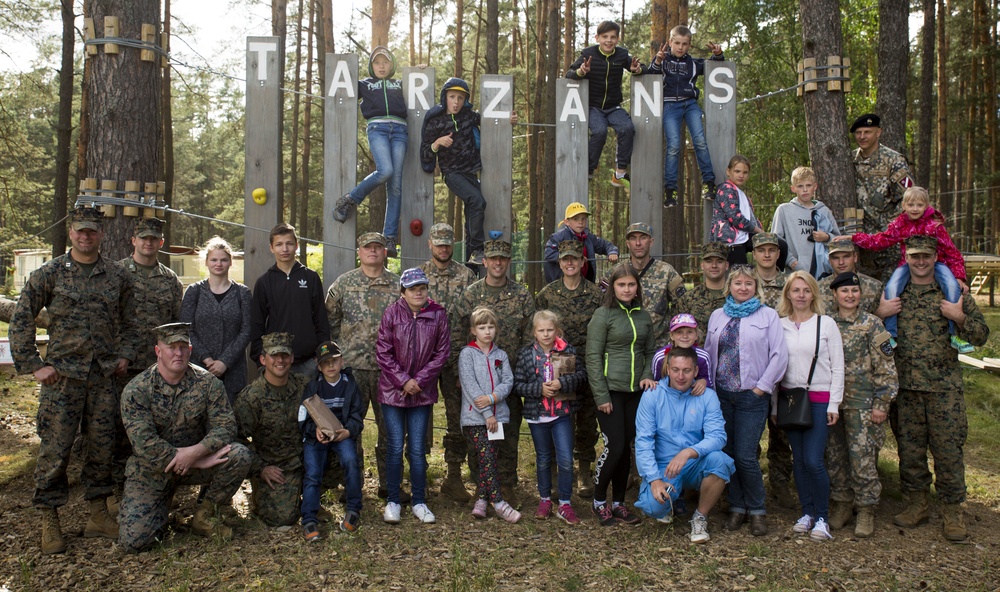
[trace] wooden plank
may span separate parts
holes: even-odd
[[[664,213],[663,200],[664,143],[662,121],[663,104],[662,99],[662,78],[657,75],[631,76],[631,117],[635,132],[630,170],[630,222],[646,222],[658,235],[663,227],[662,221]],[[664,237],[655,235],[650,255],[657,258],[662,255],[665,242]],[[619,244],[624,242],[624,237],[619,237]]]
[[[486,240],[491,240],[491,233],[499,233],[499,237],[511,242],[512,214],[512,127],[510,119],[513,108],[513,94],[514,88],[513,75],[484,75],[481,81],[480,104],[482,117],[481,128],[481,156],[483,164],[481,175],[482,192],[487,203],[485,215],[484,230]]]
[[[817,77],[817,70],[815,70],[817,63],[817,58],[806,58],[803,60],[804,68],[804,79],[805,81],[804,92],[812,92],[818,90],[818,83],[809,81],[816,79]]]
[[[555,122],[556,162],[556,177],[555,216],[557,228],[568,204],[578,201],[587,205],[588,197],[588,115],[589,97],[588,92],[589,82],[585,80],[578,81],[561,78],[556,81],[556,118]],[[532,128],[529,133],[538,134],[547,128]],[[550,233],[555,231],[554,227],[545,231]]]
[[[995,358],[985,357],[981,360],[985,363],[991,365],[996,366],[1000,369],[1000,358]]]
[[[247,37],[247,54],[245,136],[245,189],[244,221],[247,227],[244,238],[244,283],[252,288],[257,279],[275,262],[269,248],[268,232],[279,220],[278,205],[280,201],[278,191],[282,160],[281,153],[281,131],[279,127],[284,56],[280,37]],[[268,196],[263,205],[256,204],[252,195],[255,188],[263,188]]]
[[[841,56],[827,56],[827,63],[828,68],[827,72],[827,76],[832,78],[841,76]],[[842,90],[842,84],[840,80],[831,80],[827,82],[827,90],[831,92]]]
[[[326,56],[326,83],[324,109],[324,203],[322,212],[324,245],[323,278],[324,284],[328,286],[340,275],[355,268],[356,256],[356,226],[357,216],[353,215],[343,224],[335,222],[331,216],[337,200],[356,186],[357,176],[358,106],[357,102],[358,58],[355,54],[328,54]]]
[[[407,67],[403,69],[403,90],[407,105],[408,146],[404,162],[400,230],[401,256],[401,269],[417,266],[427,259],[427,239],[430,228],[434,223],[434,176],[424,173],[420,161],[421,130],[427,110],[437,103],[435,92],[435,69]],[[415,237],[409,229],[410,220],[421,220],[423,224],[423,234]]]
[[[705,60],[705,94],[704,103],[706,140],[711,156],[716,181],[719,185],[726,180],[726,169],[729,161],[736,153],[736,133],[737,129],[736,114],[737,99],[736,92],[736,68],[734,62]],[[704,205],[703,224],[703,240],[707,241],[712,214],[712,203],[706,201]]]
[[[959,354],[958,358],[960,362],[969,366],[996,374],[1000,374],[1000,365],[997,364],[1000,360],[991,358],[983,360],[976,359],[964,354]]]

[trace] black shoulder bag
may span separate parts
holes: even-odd
[[[782,387],[779,392],[777,407],[777,427],[786,430],[803,430],[811,428],[813,424],[810,402],[808,393],[814,373],[818,357],[821,333],[821,315],[817,315],[817,336],[815,350],[805,388],[799,387],[786,389]]]

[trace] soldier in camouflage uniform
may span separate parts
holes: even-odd
[[[900,214],[902,195],[914,182],[905,156],[879,143],[881,133],[880,118],[874,114],[864,114],[855,120],[850,129],[858,145],[853,158],[855,174],[857,204],[864,212],[862,231],[873,234],[884,231],[892,220]],[[898,259],[891,248],[881,251],[864,253],[862,257],[862,268],[883,282],[887,280],[897,265]]]
[[[496,314],[499,322],[494,343],[511,357],[513,367],[517,351],[532,340],[531,329],[531,320],[535,310],[534,299],[525,287],[507,277],[512,251],[511,243],[501,240],[490,240],[485,243],[484,260],[487,275],[466,288],[459,300],[452,316],[455,322],[451,327],[451,360],[456,360],[462,347],[469,342],[471,311],[480,306],[488,308]],[[504,429],[505,439],[499,450],[498,465],[504,499],[514,505],[514,487],[517,483],[518,447],[520,433],[522,401],[519,397],[510,397],[506,400],[510,413],[510,422]]]
[[[132,280],[121,267],[101,257],[99,249],[103,237],[102,214],[94,208],[77,208],[70,216],[71,251],[48,262],[32,273],[22,291],[9,326],[11,351],[18,374],[32,373],[41,386],[37,418],[37,433],[41,440],[34,474],[35,490],[32,502],[42,516],[42,553],[62,553],[66,549],[56,509],[68,503],[69,489],[66,470],[75,437],[81,428],[85,437],[84,463],[81,479],[85,487],[84,498],[90,502],[91,515],[83,536],[117,538],[118,526],[107,512],[106,499],[113,493],[112,458],[118,412],[114,375],[124,375],[139,348]],[[50,315],[48,348],[44,361],[37,350],[35,316],[46,306]]]
[[[672,308],[686,292],[683,278],[670,264],[651,257],[653,238],[651,227],[647,223],[638,222],[630,225],[626,232],[626,244],[630,255],[626,261],[637,273],[640,279],[643,297],[643,307],[650,315],[658,349],[669,343],[669,324]]]
[[[287,333],[272,333],[262,336],[261,375],[238,394],[233,406],[240,440],[251,452],[250,476],[252,487],[251,511],[270,527],[292,526],[298,521],[303,475],[303,446],[298,425],[298,412],[304,389],[310,378],[291,371],[293,356],[293,336]]]
[[[728,258],[729,249],[727,244],[720,242],[709,242],[702,246],[701,253],[701,267],[703,275],[703,282],[697,285],[681,297],[674,308],[674,314],[686,313],[691,314],[696,320],[698,325],[699,341],[703,342],[707,329],[707,323],[713,311],[722,308],[725,302],[723,291],[727,272],[729,267]]]
[[[360,266],[339,276],[330,286],[326,296],[325,305],[331,330],[331,339],[341,345],[345,366],[351,368],[360,390],[363,403],[363,416],[367,416],[369,406],[377,396],[380,370],[375,357],[377,333],[385,309],[399,299],[399,276],[385,269],[386,239],[381,233],[369,232],[361,235],[357,241]],[[379,486],[378,495],[383,498],[387,496],[386,485],[385,452],[387,445],[380,405],[371,405],[374,412],[377,430],[376,459]],[[362,440],[358,438],[358,464],[364,470]]]
[[[898,379],[889,338],[880,319],[862,309],[863,296],[860,276],[853,272],[844,272],[835,277],[830,288],[837,304],[827,312],[836,323],[843,339],[845,373],[844,398],[840,406],[840,420],[830,427],[826,452],[826,464],[831,484],[830,526],[835,529],[842,528],[851,519],[855,506],[858,513],[854,534],[861,538],[870,537],[874,530],[874,507],[878,504],[881,490],[877,467],[878,456],[885,437],[884,423],[890,406],[898,391]]]
[[[898,306],[898,298],[890,301],[884,301],[883,283],[873,278],[857,271],[858,259],[857,250],[850,236],[840,236],[831,238],[827,246],[831,265],[833,269],[833,274],[817,281],[824,301],[825,311],[836,311],[838,305],[834,297],[834,291],[830,289],[830,285],[840,273],[855,273],[860,280],[861,298],[859,309],[875,316],[881,320],[889,315],[885,313],[894,305]],[[898,314],[898,308],[894,314]]]
[[[791,491],[790,482],[792,475],[792,455],[790,443],[785,432],[771,422],[767,422],[768,436],[768,480],[772,496],[781,507],[795,508],[795,501]],[[764,296],[763,301],[765,305],[776,309],[781,300],[781,296],[788,274],[778,270],[777,266],[780,256],[780,247],[779,238],[775,233],[761,232],[752,236],[754,266],[761,278],[761,286]]]
[[[157,327],[155,353],[157,361],[130,382],[122,394],[121,413],[134,453],[128,460],[126,482],[119,515],[121,526],[119,543],[126,552],[139,552],[162,540],[167,525],[171,499],[179,485],[207,484],[207,492],[190,523],[193,532],[202,536],[229,538],[233,532],[218,519],[219,506],[227,502],[239,488],[250,468],[251,452],[236,440],[237,426],[223,383],[204,369],[189,363],[191,352],[188,323],[174,323]]]
[[[542,288],[535,297],[536,310],[549,309],[558,315],[563,339],[569,343],[579,352],[586,352],[587,325],[603,298],[603,293],[595,284],[583,278],[581,272],[584,259],[583,243],[573,240],[558,243],[558,261],[562,274],[560,278]],[[594,484],[591,466],[596,460],[596,445],[598,438],[597,411],[589,385],[586,381],[576,393],[581,406],[573,415],[575,423],[575,455],[577,463],[578,494],[582,497],[592,497]]]
[[[427,276],[430,297],[448,312],[450,326],[454,326],[454,311],[457,303],[467,286],[477,280],[476,275],[467,267],[453,260],[454,229],[449,225],[442,222],[431,226],[428,243],[432,258],[419,267]],[[439,377],[439,389],[445,404],[447,423],[447,432],[443,439],[448,473],[441,487],[441,493],[458,502],[466,502],[472,498],[462,482],[461,469],[467,458],[465,438],[461,430],[460,420],[462,399],[455,360],[450,357]]]
[[[932,273],[936,259],[936,238],[917,234],[906,240],[906,263],[910,266],[911,280],[900,296],[902,307],[898,317],[898,344],[895,353],[900,382],[897,401],[898,421],[897,434],[901,488],[908,504],[906,510],[894,518],[894,524],[906,527],[915,527],[929,518],[928,499],[932,476],[927,463],[928,447],[934,457],[934,483],[944,520],[943,533],[948,540],[964,540],[967,536],[961,504],[966,500],[965,470],[963,449],[968,429],[963,390],[962,370],[959,364],[957,351],[950,346],[948,320],[954,321],[959,337],[978,347],[984,345],[990,331],[972,296],[961,298],[957,304],[947,302]]]
[[[156,340],[153,330],[160,325],[179,321],[183,290],[182,285],[175,272],[157,260],[158,251],[163,245],[163,221],[157,218],[142,218],[136,226],[131,240],[134,250],[133,255],[118,262],[130,273],[133,281],[136,316],[142,340],[136,362],[131,364],[127,375],[118,380],[119,394],[130,380],[156,362],[155,351]],[[120,422],[114,457],[114,474],[118,495],[124,482],[125,464],[132,451]],[[109,500],[113,511],[115,503]]]

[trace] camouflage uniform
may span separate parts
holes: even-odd
[[[873,506],[878,503],[881,490],[877,467],[878,456],[885,437],[885,425],[872,423],[872,409],[887,413],[898,391],[898,379],[889,337],[880,319],[860,309],[849,317],[841,317],[837,308],[827,311],[837,324],[843,339],[845,374],[845,386],[844,399],[840,406],[840,420],[830,427],[826,452],[826,464],[831,484],[831,501],[852,503],[860,507]]]
[[[466,459],[466,442],[460,426],[461,397],[456,366],[449,357],[439,377],[439,387],[445,404],[447,423],[447,432],[443,439],[446,463],[464,463]],[[456,303],[467,286],[476,280],[476,275],[466,266],[451,259],[446,269],[440,271],[433,261],[428,261],[419,267],[427,274],[430,297],[449,313],[449,323],[452,323],[452,316]],[[434,227],[431,228],[431,241],[435,238]]]
[[[901,487],[904,493],[929,491],[932,479],[927,463],[927,448],[934,455],[935,487],[939,500],[946,504],[957,504],[965,501],[966,493],[963,449],[968,429],[964,400],[962,374],[956,350],[951,347],[947,320],[940,312],[940,304],[945,297],[935,281],[928,285],[917,285],[911,282],[901,294],[902,309],[898,316],[898,345],[895,352],[900,388],[897,400],[898,427],[893,430],[897,434]],[[968,316],[957,335],[975,346],[984,346],[989,334],[989,329],[973,298],[967,295],[963,300],[963,312]]]
[[[127,385],[122,395],[121,410],[123,421],[134,451],[127,464],[127,478],[119,514],[120,532],[118,541],[125,551],[137,552],[155,543],[165,531],[173,493],[179,485],[208,484],[205,499],[215,504],[226,503],[240,487],[250,467],[252,453],[236,441],[237,426],[223,383],[202,368],[190,364],[177,386],[168,384],[155,366],[149,367]],[[228,461],[209,469],[192,469],[184,476],[164,471],[174,457],[178,448],[192,446],[199,443],[214,453],[227,444],[231,445]]]
[[[328,289],[325,304],[331,329],[331,339],[340,344],[345,367],[350,367],[359,387],[363,403],[363,416],[367,416],[371,401],[376,400],[380,370],[374,355],[378,329],[384,310],[400,298],[399,276],[385,269],[374,279],[367,277],[359,267],[338,277]],[[376,462],[380,489],[385,488],[385,452],[387,444],[385,432],[382,428],[381,409],[379,404],[372,405],[377,429]],[[358,438],[358,462],[363,471],[364,464],[362,441]],[[367,236],[374,233],[368,233],[359,238],[359,244]]]
[[[884,231],[892,220],[900,214],[902,196],[906,189],[913,184],[909,167],[904,156],[880,144],[870,157],[864,158],[859,147],[855,152],[853,161],[855,172],[857,205],[864,210],[863,232],[872,234]],[[862,269],[885,282],[897,266],[898,256],[892,248],[875,252],[863,251],[861,257]]]
[[[861,273],[856,272],[860,281],[861,295],[861,301],[858,309],[874,315],[879,306],[884,289],[883,284],[874,278]],[[830,275],[818,281],[819,291],[822,296],[827,314],[838,309],[833,290],[829,288],[836,275]]]
[[[573,290],[568,289],[560,278],[541,289],[535,297],[535,310],[549,309],[559,315],[559,323],[563,333],[563,339],[572,345],[579,352],[586,352],[587,328],[592,315],[603,299],[603,294],[595,284],[583,278],[577,289]],[[574,413],[575,429],[575,456],[577,460],[586,463],[594,463],[596,459],[595,447],[598,439],[596,408],[589,385],[586,381],[577,392],[581,407]],[[582,247],[571,247],[580,252],[574,256],[582,257]],[[563,241],[575,245],[583,245],[577,241]],[[560,248],[560,256],[564,250],[562,242]]]
[[[489,287],[484,277],[467,287],[456,305],[453,315],[455,322],[451,327],[451,361],[456,360],[462,347],[469,342],[469,326],[471,311],[481,306],[489,308],[497,315],[499,324],[494,344],[509,355],[513,366],[516,362],[516,353],[531,340],[531,320],[535,310],[534,299],[524,286],[508,278],[503,287]],[[501,483],[512,488],[517,483],[518,445],[520,435],[522,402],[519,397],[511,396],[506,399],[510,414],[510,421],[504,429],[505,439],[500,448],[498,464]],[[511,257],[510,244],[503,241],[487,241],[484,257],[499,256]],[[505,246],[499,252],[497,243]]]
[[[249,473],[252,482],[253,496],[251,507],[259,518],[268,526],[283,526],[295,524],[299,516],[299,506],[303,475],[303,446],[298,424],[298,413],[303,391],[309,379],[301,374],[290,372],[286,386],[278,388],[269,383],[263,374],[241,391],[233,406],[241,442],[251,451],[251,464]],[[275,466],[283,472],[286,484],[269,486],[260,478],[260,472],[267,466]],[[268,351],[268,339],[273,334],[263,336],[263,351]]]
[[[66,469],[74,439],[82,426],[86,442],[81,479],[85,486],[85,500],[104,498],[113,492],[112,458],[118,414],[117,397],[113,375],[119,359],[136,360],[139,337],[135,316],[132,280],[121,267],[98,256],[90,275],[72,257],[72,251],[48,262],[32,273],[20,295],[9,329],[12,356],[18,373],[28,375],[50,364],[58,373],[58,382],[40,386],[37,432],[41,441],[34,474],[35,488],[33,506],[44,508],[57,508],[67,503],[69,490]],[[50,316],[48,332],[50,338],[45,361],[41,358],[35,344],[36,333],[35,316],[46,306]]]
[[[686,313],[692,314],[697,321],[699,334],[703,340],[707,330],[707,323],[712,313],[717,309],[722,308],[725,302],[725,297],[722,290],[710,290],[703,283],[696,286],[681,297],[674,308],[674,314]]]
[[[763,301],[766,306],[776,309],[780,302],[782,291],[787,280],[788,274],[783,272],[778,272],[777,276],[772,280],[761,279],[761,285],[764,296]]]
[[[643,270],[636,270],[639,276],[643,296],[643,309],[649,313],[656,338],[657,349],[665,346],[669,339],[669,324],[672,308],[686,292],[683,278],[670,264],[659,260],[651,259]],[[627,260],[627,264],[632,266],[631,260]]]

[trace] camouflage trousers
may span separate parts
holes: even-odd
[[[879,502],[882,487],[878,475],[878,456],[885,439],[885,424],[874,424],[871,419],[871,409],[845,409],[841,408],[839,421],[829,428],[825,460],[830,479],[831,501],[851,503],[859,507],[874,506]]]
[[[126,464],[133,451],[131,444],[125,429],[119,412],[116,423],[116,434],[112,462],[112,472],[115,486],[120,489],[124,487]],[[116,396],[116,407],[120,408],[121,395],[130,381],[141,373],[130,370],[125,377],[114,377]]]
[[[575,448],[574,455],[577,461],[594,464],[596,457],[595,449],[599,434],[596,413],[597,409],[589,383],[585,383],[580,389],[577,394],[581,404],[579,410],[574,413],[575,429]]]
[[[768,435],[768,449],[767,453],[768,465],[768,480],[771,488],[788,488],[792,475],[793,460],[790,441],[785,431],[767,421]]]
[[[288,526],[296,524],[300,516],[300,504],[303,480],[303,469],[293,471],[283,471],[286,483],[282,484],[276,484],[272,487],[258,477],[251,478],[252,494],[250,505],[253,514],[267,525],[273,527]]]
[[[116,434],[116,422],[120,422],[114,380],[103,375],[98,365],[94,362],[86,379],[80,380],[62,377],[53,385],[41,385],[36,423],[37,434],[41,440],[34,474],[35,490],[32,502],[36,508],[58,508],[68,502],[69,488],[66,473],[74,441],[78,432],[82,432],[84,445],[84,462],[80,478],[85,487],[84,497],[88,500],[110,496],[113,492],[112,457]]]
[[[171,499],[177,487],[183,485],[208,485],[205,499],[216,504],[226,503],[237,491],[246,477],[251,464],[251,452],[240,443],[232,443],[228,461],[209,469],[191,469],[186,476],[154,470],[141,465],[134,456],[127,463],[125,486],[118,517],[119,525],[118,544],[127,552],[139,552],[151,546],[163,537],[168,521]]]
[[[928,491],[932,482],[932,476],[927,463],[928,448],[934,458],[934,483],[939,501],[945,504],[956,504],[964,502],[966,498],[964,451],[968,428],[963,391],[929,392],[900,389],[897,399],[898,427],[897,435],[901,489],[905,492]]]
[[[523,402],[521,398],[512,392],[505,400],[508,406],[510,419],[508,424],[504,426],[504,439],[499,448],[498,465],[501,486],[514,487],[518,481],[518,461],[520,430],[522,422],[522,414]]]
[[[439,389],[445,406],[447,425],[447,431],[443,439],[445,461],[449,464],[456,463],[461,464],[465,462],[467,457],[466,439],[463,433],[460,421],[461,416],[462,394],[458,382],[457,366],[449,363],[445,365],[439,378]]]
[[[377,402],[378,384],[380,370],[354,370],[353,374],[357,382],[362,399],[362,415],[366,418],[369,407],[373,410],[376,424],[377,438],[375,453],[379,487],[381,489],[386,488],[386,461],[385,456],[387,448],[387,436],[383,426],[381,407]],[[357,454],[358,464],[363,476],[364,472],[364,453],[362,443],[362,438],[357,438]]]

